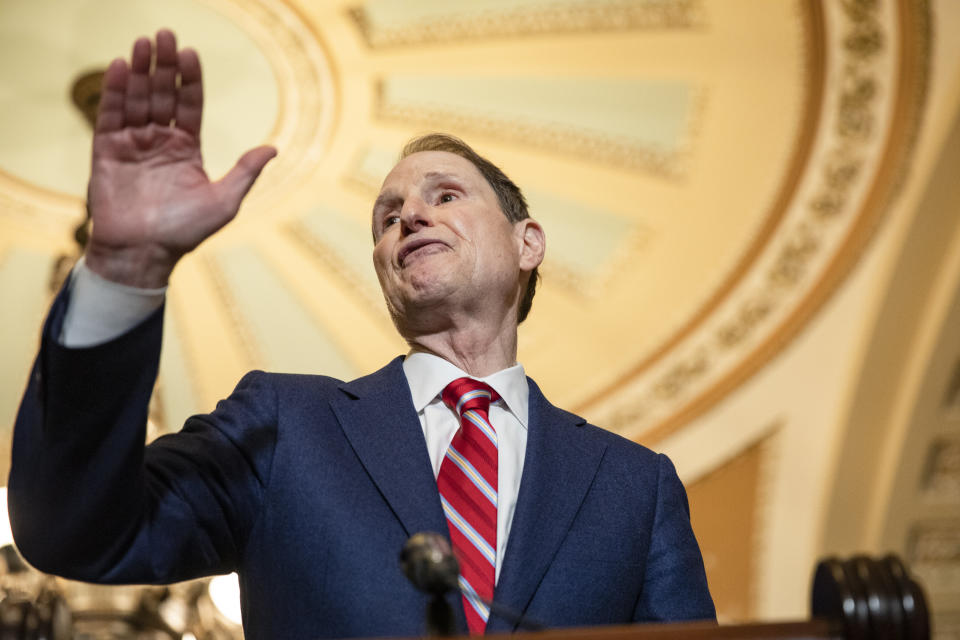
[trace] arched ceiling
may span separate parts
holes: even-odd
[[[880,222],[909,158],[925,92],[929,19],[925,3],[710,0],[559,0],[477,0],[471,3],[373,0],[173,0],[160,4],[142,0],[5,0],[0,34],[0,188],[0,277],[4,298],[19,304],[3,314],[4,382],[0,410],[11,419],[32,351],[38,319],[49,297],[46,285],[58,254],[73,252],[72,230],[83,217],[90,129],[69,99],[73,79],[126,53],[133,38],[168,25],[202,56],[208,101],[203,141],[210,174],[221,175],[243,149],[262,143],[277,144],[281,154],[264,173],[235,222],[182,263],[171,284],[156,419],[170,428],[191,412],[209,409],[249,367],[316,372],[349,378],[371,371],[404,350],[384,309],[370,261],[369,209],[403,142],[419,133],[440,129],[462,136],[505,169],[526,190],[532,210],[548,231],[548,256],[533,313],[521,330],[520,360],[552,399],[630,437],[656,440],[695,416],[742,382],[792,338],[840,282]]]

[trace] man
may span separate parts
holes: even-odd
[[[373,209],[374,263],[392,316],[411,353],[356,381],[252,372],[211,414],[189,418],[182,431],[143,447],[147,405],[156,374],[161,334],[163,290],[177,260],[229,221],[274,150],[265,146],[248,152],[220,182],[210,182],[203,171],[198,142],[202,104],[200,68],[195,52],[177,49],[172,32],[157,33],[154,70],[150,40],[135,42],[131,63],[116,59],[107,70],[95,136],[89,200],[94,226],[84,260],[54,304],[15,429],[9,496],[12,526],[21,552],[38,568],[77,579],[110,583],[160,583],[237,570],[240,574],[245,633],[252,638],[422,635],[426,597],[409,584],[398,567],[397,555],[410,535],[424,530],[449,534],[461,563],[463,596],[450,596],[460,632],[509,631],[517,625],[489,611],[488,600],[552,627],[714,617],[682,486],[669,460],[552,406],[516,362],[517,325],[528,309],[545,248],[544,231],[527,213],[519,188],[457,139],[431,135],[413,143],[385,181]]]

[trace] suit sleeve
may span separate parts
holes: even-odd
[[[213,413],[189,419],[180,433],[160,438],[148,447],[144,446],[148,404],[157,373],[162,329],[162,308],[132,330],[108,343],[89,348],[69,349],[56,342],[68,294],[61,294],[53,306],[15,425],[8,496],[11,525],[19,551],[38,569],[70,578],[103,583],[160,583],[231,571],[241,562],[245,541],[256,520],[269,473],[275,434],[275,397],[264,374],[249,374]]]
[[[634,613],[634,622],[699,620],[715,620],[716,612],[709,592],[701,553],[690,524],[689,507],[685,491],[672,463],[664,454],[658,454],[658,484],[657,505],[643,588]]]

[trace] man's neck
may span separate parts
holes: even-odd
[[[407,337],[408,343],[413,351],[421,351],[441,357],[471,375],[477,377],[484,377],[510,367],[516,364],[517,348],[517,336],[515,323],[500,330],[491,330],[490,326],[477,323],[470,327],[451,327],[440,331]]]

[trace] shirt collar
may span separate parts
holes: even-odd
[[[452,381],[461,377],[471,377],[484,382],[492,387],[501,397],[507,408],[526,429],[528,424],[529,389],[524,369],[519,363],[485,377],[477,378],[466,373],[451,363],[438,356],[422,352],[411,352],[406,357],[402,365],[416,410],[421,413],[426,406],[439,397],[443,389]]]

